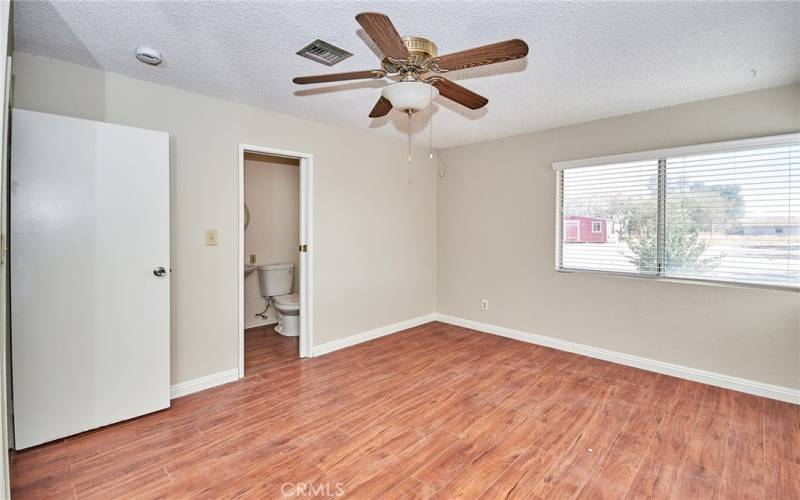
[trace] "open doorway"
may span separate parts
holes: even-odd
[[[240,144],[239,199],[239,229],[239,376],[259,374],[297,362],[298,358],[310,356],[312,331],[311,272],[312,156],[306,154]]]

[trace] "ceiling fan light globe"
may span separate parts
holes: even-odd
[[[411,110],[418,111],[428,106],[431,100],[439,94],[438,90],[433,86],[426,83],[413,81],[402,81],[388,85],[382,89],[382,96],[391,102],[393,107],[402,111]]]

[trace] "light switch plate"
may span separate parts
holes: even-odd
[[[214,229],[207,229],[205,233],[205,242],[206,246],[218,246],[218,241],[219,236],[218,234],[218,230]]]

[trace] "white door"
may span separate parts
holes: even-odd
[[[169,137],[166,133],[15,109],[12,113],[11,180],[11,315],[15,448],[21,449],[168,407],[170,383]]]

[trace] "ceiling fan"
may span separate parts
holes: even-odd
[[[439,95],[472,109],[478,109],[488,104],[488,99],[443,77],[442,73],[492,64],[522,58],[528,54],[528,46],[523,40],[513,39],[440,56],[434,43],[427,39],[419,37],[401,37],[388,17],[379,13],[361,13],[356,16],[356,20],[384,55],[380,69],[299,77],[292,79],[295,84],[310,84],[365,79],[379,79],[390,76],[397,81],[382,88],[382,95],[369,114],[371,118],[386,116],[394,107],[410,115],[426,107],[435,96]]]

